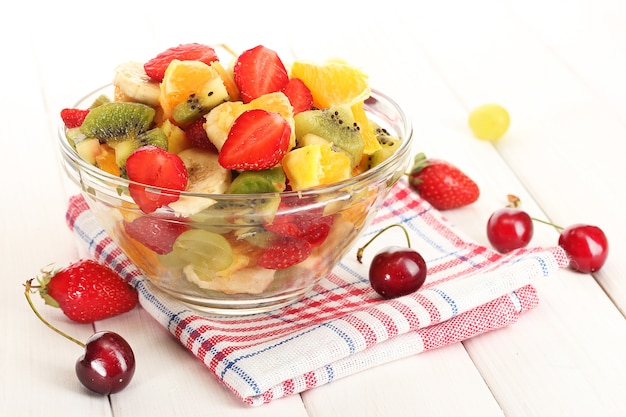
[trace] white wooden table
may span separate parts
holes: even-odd
[[[623,151],[626,134],[626,2],[619,0],[517,0],[341,2],[326,0],[300,5],[295,2],[179,2],[156,3],[124,2],[42,2],[35,7],[19,1],[1,15],[0,117],[4,131],[1,162],[2,200],[0,220],[1,287],[0,414],[8,416],[312,416],[483,416],[626,416],[626,215],[626,165]],[[145,60],[164,48],[185,42],[226,43],[238,51],[260,44],[276,49],[285,59],[342,57],[369,72],[372,85],[397,99],[415,124],[416,150],[454,162],[479,183],[482,197],[473,205],[445,215],[476,242],[488,245],[484,227],[491,212],[506,203],[507,193],[519,195],[527,211],[563,226],[580,222],[598,225],[607,233],[611,247],[608,262],[594,277],[565,270],[537,283],[541,304],[508,328],[368,370],[310,391],[252,408],[243,405],[142,309],[94,325],[123,334],[133,346],[139,365],[129,388],[109,398],[89,394],[79,385],[72,368],[82,350],[44,327],[31,312],[23,296],[23,283],[51,262],[62,266],[80,255],[63,217],[69,192],[59,166],[54,142],[60,108],[73,104],[81,95],[111,80],[113,67],[127,59]],[[487,101],[505,104],[512,116],[511,130],[496,145],[473,138],[465,122],[470,109]],[[45,316],[83,341],[95,330],[92,326],[71,324],[56,310],[42,306]],[[554,229],[537,225],[533,245],[555,245],[558,235]]]

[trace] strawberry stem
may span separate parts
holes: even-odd
[[[25,296],[27,300],[29,305],[37,317],[48,327],[54,331],[62,336],[84,348],[86,344],[72,337],[58,329],[51,324],[45,319],[43,318],[34,305],[30,296],[31,291],[32,287],[31,282],[32,284],[33,279],[31,279],[26,282],[25,287]]]
[[[362,264],[362,259],[363,253],[366,247],[370,245],[378,236],[389,229],[393,227],[397,227],[401,228],[405,235],[407,241],[407,245],[410,249],[411,245],[409,234],[406,229],[402,224],[395,224],[389,225],[379,231],[367,242],[361,247],[357,251],[357,261]]]

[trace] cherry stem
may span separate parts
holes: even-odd
[[[48,327],[54,331],[62,336],[84,348],[86,344],[72,337],[58,329],[51,324],[45,319],[43,318],[34,305],[30,296],[31,291],[32,287],[31,284],[33,280],[32,278],[26,282],[25,287],[25,296],[27,300],[29,305],[37,317]]]
[[[362,259],[363,253],[366,247],[370,245],[378,236],[389,229],[393,227],[397,227],[401,228],[405,235],[407,241],[407,245],[410,249],[411,245],[409,234],[406,229],[403,225],[399,224],[393,224],[387,226],[379,231],[367,242],[361,247],[357,251],[357,261],[362,264]]]
[[[560,226],[554,224],[548,221],[543,220],[533,217],[531,217],[531,219],[537,222],[545,224],[553,227],[558,230],[563,230],[564,228]]]
[[[506,207],[517,208],[520,206],[521,202],[520,198],[515,195],[512,194],[508,194],[507,197],[509,203]],[[563,230],[564,228],[548,221],[543,220],[533,217],[531,217],[532,220],[537,222],[551,226],[558,230]]]

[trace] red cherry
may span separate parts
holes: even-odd
[[[105,395],[116,393],[122,390],[130,383],[135,371],[135,359],[133,351],[125,339],[116,333],[108,331],[94,333],[85,344],[85,352],[77,361],[75,367],[76,374],[81,383],[90,390]]]
[[[392,246],[382,250],[375,255],[370,265],[369,274],[370,283],[373,289],[384,298],[390,299],[409,294],[419,289],[425,281],[427,273],[427,268],[426,263],[422,256],[416,251],[412,249],[398,246]]]
[[[525,211],[515,208],[505,207],[495,211],[490,217],[487,224],[487,236],[492,246],[500,253],[506,253],[512,250],[527,246],[532,238],[534,230],[532,218]]]
[[[558,243],[566,252],[570,259],[569,268],[582,273],[590,273],[599,270],[604,264],[608,255],[608,241],[606,236],[602,230],[596,226],[581,224],[575,224],[561,230]]]
[[[361,262],[364,249],[382,233],[394,226],[400,227],[404,232],[407,242],[407,247],[396,246],[392,246],[385,248],[377,253],[372,260],[369,271],[369,276],[370,284],[375,291],[384,298],[390,299],[409,294],[416,291],[424,284],[427,274],[427,266],[425,261],[421,255],[410,247],[410,240],[407,230],[400,224],[392,224],[379,231],[363,246],[357,250],[357,260]]]

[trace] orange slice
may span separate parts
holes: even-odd
[[[215,69],[204,63],[199,61],[187,61],[173,60],[167,67],[161,86],[160,104],[164,112],[164,118],[170,118],[173,108],[177,105],[187,100],[190,95],[199,91],[207,84],[217,79],[221,79],[219,73]]]
[[[100,144],[101,152],[95,157],[97,166],[101,169],[115,176],[120,176],[120,170],[116,160],[115,150],[107,144]]]
[[[368,76],[356,67],[343,63],[335,61],[328,61],[324,63],[316,63],[304,61],[296,61],[291,64],[290,76],[301,79],[310,90],[313,96],[313,106],[320,108],[326,108],[344,104],[353,104],[364,100],[369,97],[371,92],[368,81]]]

